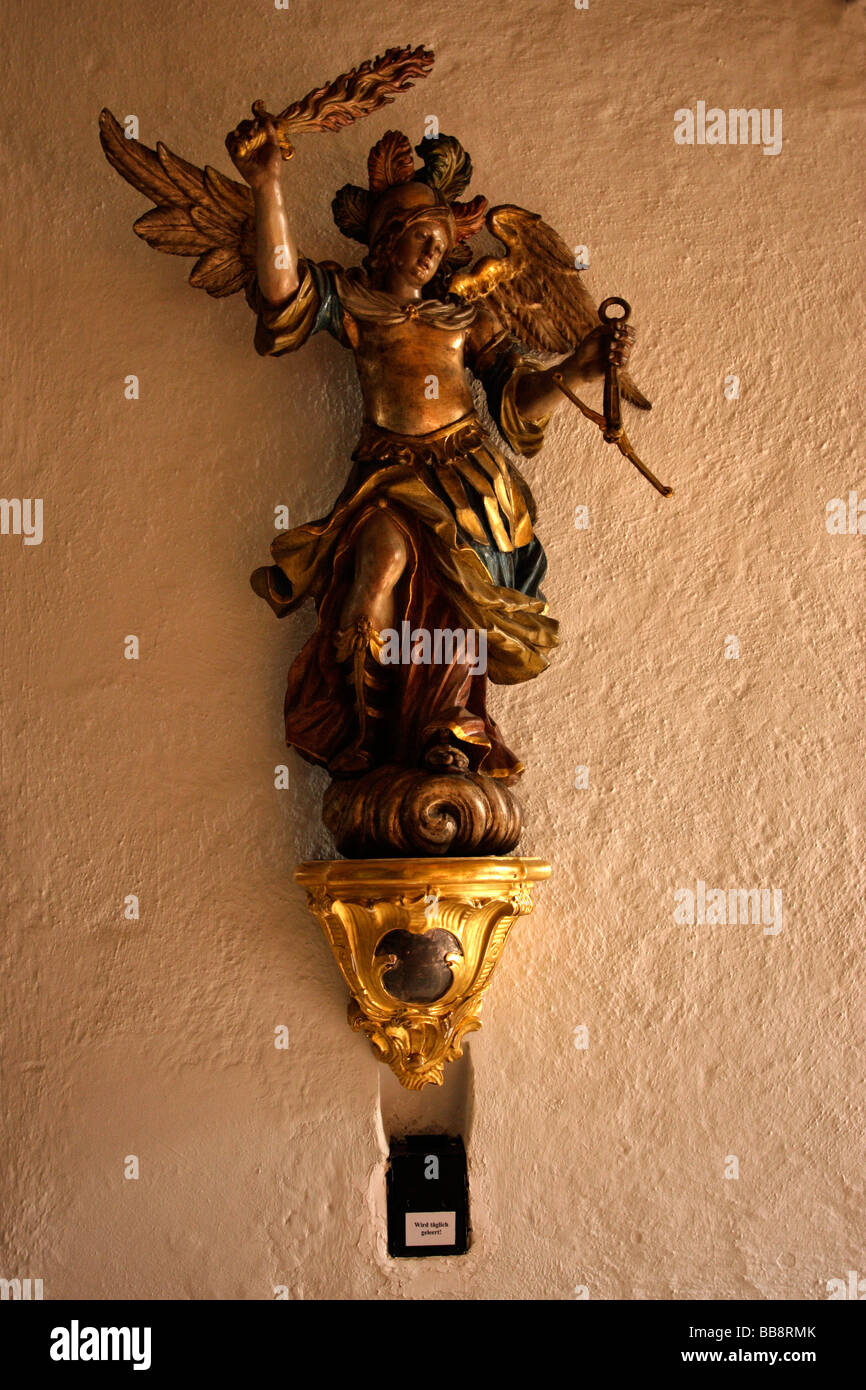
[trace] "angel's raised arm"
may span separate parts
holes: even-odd
[[[289,225],[281,183],[281,166],[285,157],[273,119],[264,112],[253,121],[243,121],[226,139],[226,145],[233,162],[253,191],[256,246],[256,281],[248,298],[257,313],[255,348],[260,354],[277,356],[298,350],[312,334],[325,328],[344,344],[343,315],[333,272],[340,268],[332,263],[318,264],[300,256]]]
[[[270,306],[283,306],[295,296],[299,288],[298,253],[290,228],[281,183],[282,151],[276,128],[272,118],[265,116],[256,121],[244,121],[231,133],[226,142],[232,161],[252,190],[255,210],[257,282],[263,299]],[[249,136],[257,129],[264,131],[265,139],[249,153]]]
[[[160,141],[154,149],[126,136],[124,129],[107,108],[100,115],[100,138],[107,159],[123,178],[156,205],[135,221],[134,232],[152,247],[168,254],[197,257],[188,281],[214,297],[226,297],[242,290],[257,315],[255,345],[260,354],[277,355],[298,349],[312,333],[325,328],[341,341],[343,316],[335,281],[336,264],[311,262],[299,254],[290,231],[277,172],[277,156],[270,141],[259,142],[258,159],[234,161],[251,169],[253,183],[233,181],[210,166],[201,169],[174,154]]]

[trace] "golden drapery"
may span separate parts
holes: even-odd
[[[550,651],[558,642],[558,627],[536,585],[544,570],[544,553],[533,533],[530,495],[473,413],[425,436],[400,436],[366,423],[353,457],[353,470],[329,514],[279,534],[271,545],[273,564],[254,571],[251,584],[281,618],[312,597],[319,616],[318,628],[291,667],[286,700],[286,740],[309,760],[326,765],[351,741],[357,723],[344,666],[336,662],[333,638],[353,575],[352,548],[361,528],[377,508],[385,508],[405,535],[410,562],[395,594],[398,614],[417,628],[486,632],[488,677],[496,684],[526,681],[546,668]],[[399,725],[390,754],[395,761],[415,762],[431,727],[447,727],[470,752],[473,769],[506,778],[523,770],[486,710],[485,677],[463,669],[408,666],[399,671]],[[300,289],[290,305],[278,310],[260,303],[255,342],[259,351],[276,354],[297,349],[318,327],[340,328],[322,323],[323,295],[310,268],[303,265]],[[522,420],[516,405],[515,388],[530,364],[513,361],[498,403],[499,425],[514,449],[534,454],[543,442],[544,425]],[[492,556],[532,592],[498,582],[479,552]]]

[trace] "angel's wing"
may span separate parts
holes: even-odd
[[[198,257],[189,277],[189,283],[218,298],[244,290],[250,303],[255,277],[255,224],[253,194],[249,187],[226,177],[208,165],[202,170],[173,154],[161,141],[154,150],[134,139],[127,139],[123,128],[107,108],[100,114],[100,140],[107,159],[123,178],[155,203],[155,207],[138,218],[133,229],[149,245],[168,254]]]
[[[487,229],[507,247],[504,255],[482,257],[471,270],[456,275],[450,282],[449,291],[468,300],[486,298],[497,315],[522,342],[539,352],[562,355],[575,349],[585,336],[602,321],[582,279],[582,273],[575,268],[573,255],[558,234],[537,215],[510,204],[492,208],[486,218]],[[622,396],[644,410],[652,407],[626,372],[619,373]]]

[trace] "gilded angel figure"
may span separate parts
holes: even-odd
[[[541,589],[547,565],[530,486],[477,415],[467,371],[480,383],[500,436],[514,454],[530,459],[541,449],[550,417],[565,398],[552,373],[568,388],[601,376],[609,362],[625,367],[635,335],[625,323],[602,323],[566,245],[539,217],[512,205],[489,209],[483,197],[460,201],[472,178],[471,160],[456,138],[440,134],[413,147],[400,131],[388,131],[368,154],[368,188],[345,185],[332,202],[337,228],[366,249],[361,263],[348,267],[307,257],[297,250],[281,179],[284,148],[273,119],[261,111],[226,140],[244,184],[127,139],[108,112],[102,118],[102,143],[114,167],[158,205],[135,225],[140,235],[160,249],[199,257],[190,281],[217,296],[243,289],[256,315],[255,348],[273,357],[298,351],[314,333],[326,331],[355,356],[363,420],[345,485],[328,514],[275,537],[271,563],[252,574],[252,587],[281,618],[312,598],[318,625],[289,670],[285,708],[286,742],[337,779],[355,778],[381,766],[474,774],[510,782],[523,770],[487,709],[487,681],[512,685],[545,670],[558,630]],[[408,623],[411,633],[485,633],[487,671],[481,672],[466,643],[453,643],[439,664],[383,661],[385,636]],[[507,250],[470,268],[469,240],[485,224]],[[643,409],[649,404],[622,370],[621,393]]]

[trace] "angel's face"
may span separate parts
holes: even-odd
[[[438,269],[447,248],[445,233],[433,219],[429,221],[421,220],[409,226],[395,243],[391,255],[391,269],[393,274],[401,280],[420,289],[430,281]]]

